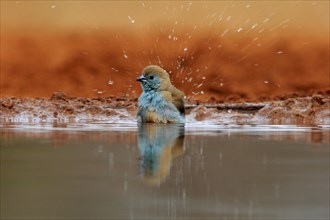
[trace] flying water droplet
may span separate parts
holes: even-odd
[[[261,33],[265,30],[263,29],[261,29],[257,32],[260,33]]]
[[[120,70],[113,68],[115,67],[111,67],[111,68],[114,72],[118,72]]]
[[[265,23],[269,21],[270,19],[271,18],[267,18],[263,20],[263,23]]]
[[[124,52],[123,50],[123,54],[124,58],[128,59],[128,57],[125,50]]]
[[[128,19],[132,22],[130,23],[135,23],[135,20],[130,16],[128,16]]]
[[[221,35],[221,37],[224,37],[225,35],[229,30],[227,27]]]

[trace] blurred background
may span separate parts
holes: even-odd
[[[329,91],[329,1],[206,1],[200,2],[190,1],[32,1],[1,1],[1,96],[32,97],[48,97],[54,92],[64,92],[72,96],[96,97],[101,96],[110,96],[136,98],[141,92],[140,84],[135,80],[145,66],[152,64],[160,65],[170,73],[173,83],[185,92],[188,97],[203,100],[259,100],[276,99],[289,94],[306,95],[320,91]]]

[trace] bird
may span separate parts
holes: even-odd
[[[137,111],[138,122],[145,123],[176,123],[185,124],[185,118],[184,97],[184,93],[178,89],[171,83],[169,74],[162,68],[156,65],[149,65],[143,69],[142,74],[137,79],[141,84],[143,91],[139,98],[138,103],[138,113]]]

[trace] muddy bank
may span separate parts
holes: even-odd
[[[329,93],[316,93],[311,96],[303,97],[298,97],[293,94],[286,96],[283,100],[252,103],[241,101],[242,102],[222,103],[218,102],[208,103],[206,102],[202,103],[196,100],[191,99],[187,100],[186,107],[187,111],[186,118],[187,123],[202,122],[213,124],[286,124],[309,125],[319,125],[330,124],[330,97]],[[112,96],[107,97],[89,98],[70,97],[62,93],[55,93],[49,98],[0,98],[0,123],[39,123],[46,122],[51,123],[56,122],[60,123],[81,122],[95,122],[102,121],[106,123],[118,123],[123,122],[136,123],[137,99],[120,98]]]

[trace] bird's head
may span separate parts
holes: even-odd
[[[143,90],[146,91],[150,91],[154,90],[155,91],[166,90],[170,85],[171,84],[169,75],[165,70],[160,67],[156,65],[151,65],[144,68],[140,77],[137,78],[137,81],[140,81],[142,85]]]

